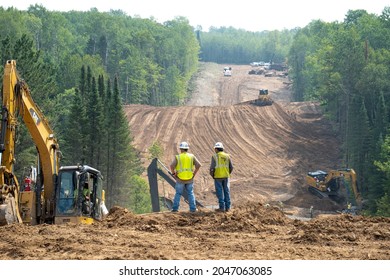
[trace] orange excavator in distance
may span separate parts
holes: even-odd
[[[5,65],[3,78],[0,143],[0,225],[16,223],[25,223],[33,225],[41,223],[53,223],[60,224],[69,222],[91,224],[95,220],[101,220],[107,212],[104,203],[104,191],[102,187],[102,176],[99,170],[86,165],[60,166],[60,152],[57,140],[42,112],[34,102],[27,84],[18,74],[16,68],[16,61],[10,59]],[[15,148],[16,129],[20,118],[27,128],[37,148],[38,156],[36,183],[32,186],[30,180],[27,188],[20,184],[14,172],[14,166],[16,161]]]

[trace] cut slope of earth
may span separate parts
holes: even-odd
[[[188,104],[198,104],[173,107],[153,107],[141,105],[128,105],[125,109],[134,138],[134,144],[141,152],[146,165],[150,156],[148,150],[155,140],[163,147],[164,155],[160,160],[168,165],[178,151],[178,145],[182,140],[190,143],[190,152],[194,153],[203,165],[195,180],[197,197],[204,205],[216,205],[212,178],[208,175],[208,171],[214,143],[220,141],[224,143],[225,151],[231,154],[234,165],[234,170],[231,183],[233,203],[238,204],[247,200],[260,201],[266,203],[282,202],[294,207],[307,208],[313,206],[317,210],[340,210],[340,206],[330,201],[321,200],[307,193],[304,183],[304,178],[307,172],[319,169],[331,169],[339,167],[339,143],[329,123],[323,119],[318,105],[314,103],[289,103],[289,83],[286,77],[266,77],[258,75],[249,75],[250,66],[233,66],[233,77],[224,77],[222,73],[223,65],[216,68],[215,64],[203,64],[202,67],[209,70],[197,80],[198,87]],[[257,98],[259,91],[263,88],[269,89],[270,97],[276,102],[271,106],[253,106],[242,102]],[[172,198],[174,193],[173,188],[164,188],[165,196]]]

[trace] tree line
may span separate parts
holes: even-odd
[[[55,78],[59,93],[76,86],[81,65],[90,65],[93,76],[103,75],[112,79],[117,76],[121,99],[124,104],[149,104],[155,106],[180,105],[186,101],[190,78],[197,69],[199,46],[193,31],[186,18],[179,17],[161,24],[153,20],[127,16],[123,11],[100,12],[95,8],[85,12],[75,11],[65,12],[49,11],[40,5],[32,5],[25,11],[20,11],[14,8],[5,9],[0,6],[0,14],[1,38],[13,44],[23,36],[33,41],[37,51],[41,51],[43,61],[55,69]]]
[[[277,30],[270,31],[252,32],[240,29],[236,29],[232,27],[222,27],[218,28],[212,27],[207,32],[203,32],[201,27],[197,27],[195,31],[201,48],[200,56],[200,60],[206,62],[212,62],[224,64],[248,64],[252,62],[257,62],[261,61],[273,63],[287,63],[287,56],[295,34],[297,31],[296,29],[288,30],[286,29],[281,31]]]

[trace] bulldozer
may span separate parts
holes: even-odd
[[[273,100],[269,97],[268,93],[268,89],[260,89],[259,92],[258,98],[254,100],[251,100],[249,103],[253,105],[260,106],[268,106],[273,104]]]

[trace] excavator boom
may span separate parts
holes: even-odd
[[[54,134],[42,112],[32,98],[30,90],[25,81],[21,79],[16,69],[16,64],[15,60],[8,60],[4,69],[2,99],[2,112],[0,140],[0,159],[1,163],[0,172],[0,225],[21,222],[36,224],[42,222],[54,223],[73,222],[91,223],[92,219],[101,219],[104,208],[104,192],[101,187],[102,176],[99,171],[91,167],[78,165],[60,168],[59,164],[60,158],[59,146]],[[30,134],[36,146],[38,153],[38,168],[37,181],[33,190],[25,190],[21,188],[14,173],[16,128],[20,119],[22,119]],[[80,194],[85,186],[93,195],[94,201],[89,201],[90,207],[82,213],[82,203]],[[58,207],[63,206],[66,201],[71,207],[65,212]],[[71,198],[72,205],[69,196],[65,202],[64,192],[76,194]],[[73,189],[65,189],[65,182]]]

